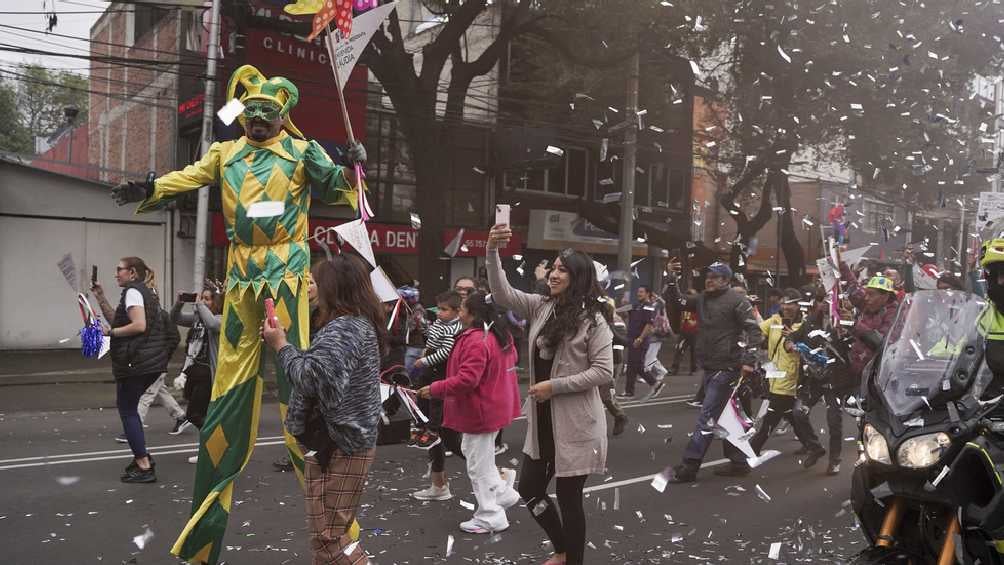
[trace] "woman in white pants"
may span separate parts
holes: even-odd
[[[495,463],[495,438],[499,430],[510,424],[520,411],[519,392],[515,368],[517,353],[504,310],[491,304],[484,293],[476,292],[470,294],[462,304],[459,315],[465,328],[457,337],[447,364],[446,378],[421,389],[418,395],[443,399],[443,426],[462,433],[462,447],[477,506],[473,519],[460,523],[463,532],[478,534],[503,531],[510,527],[505,510],[520,501],[520,495],[514,490],[515,472],[507,469],[501,474]]]

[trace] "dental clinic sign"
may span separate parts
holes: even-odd
[[[385,224],[369,222],[366,225],[374,255],[418,255],[419,232],[407,224]],[[338,246],[338,237],[333,228],[350,220],[310,218],[309,223],[310,245],[312,249],[320,251],[326,246],[333,250]],[[488,236],[487,230],[465,230],[461,249],[457,252],[456,257],[484,257]],[[213,245],[221,247],[228,245],[222,214],[213,214]],[[518,232],[514,232],[513,237],[508,246],[500,251],[502,256],[509,256],[522,253],[523,245],[523,236]],[[442,231],[442,242],[444,249],[458,232],[458,228],[449,228]]]

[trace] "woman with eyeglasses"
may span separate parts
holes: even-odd
[[[520,471],[519,492],[531,514],[550,538],[555,552],[544,565],[583,564],[586,526],[582,499],[584,486],[589,474],[604,473],[607,447],[605,414],[597,387],[610,385],[613,370],[612,335],[610,312],[597,281],[593,260],[587,254],[569,249],[559,254],[546,276],[549,295],[529,294],[515,289],[510,285],[502,268],[498,250],[509,242],[512,233],[508,225],[496,225],[491,228],[487,245],[487,271],[493,302],[510,309],[529,322],[528,341],[528,363],[531,380],[527,434],[523,450],[525,456]],[[546,494],[549,482],[556,477],[557,507]]]
[[[123,257],[116,268],[116,280],[122,291],[118,306],[113,309],[108,302],[100,284],[94,282],[92,290],[106,319],[112,326],[104,328],[105,334],[111,337],[110,352],[113,372],[116,382],[116,402],[127,440],[134,457],[121,477],[123,483],[156,483],[153,457],[147,453],[142,423],[138,410],[139,400],[150,385],[166,371],[168,358],[167,335],[161,319],[161,309],[157,296],[145,283],[152,272],[141,258],[135,257]]]

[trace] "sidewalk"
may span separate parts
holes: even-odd
[[[51,350],[5,351],[0,354],[0,386],[70,383],[105,383],[114,381],[111,372],[111,364],[109,356],[98,360],[84,358],[78,349],[53,349]],[[168,370],[168,375],[176,375],[180,370],[183,359],[183,353],[180,348],[173,357]]]

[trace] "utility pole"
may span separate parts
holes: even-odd
[[[994,86],[994,123],[992,124],[994,136],[993,151],[993,167],[997,170],[992,176],[992,192],[1001,192],[1001,179],[1002,171],[1001,154],[1004,149],[1002,142],[1004,135],[1000,127],[1000,117],[1004,108],[1004,77],[998,76]]]
[[[209,41],[207,47],[207,75],[203,105],[202,136],[201,150],[205,155],[213,141],[213,127],[215,100],[217,59],[218,59],[217,47],[219,42],[220,4],[221,0],[212,0],[209,25]],[[199,293],[204,286],[208,223],[209,187],[203,186],[198,190],[195,246],[192,291]]]
[[[626,106],[622,184],[620,226],[617,268],[624,276],[625,292],[630,293],[631,267],[634,235],[633,231],[635,192],[635,175],[637,151],[639,76],[640,71],[639,50],[631,58],[626,94],[627,102]]]

